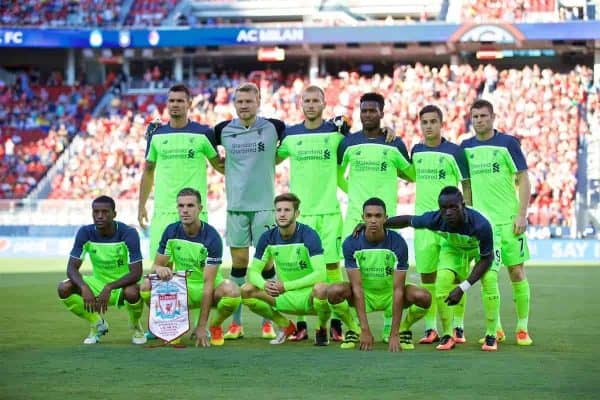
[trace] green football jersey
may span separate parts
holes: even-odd
[[[494,131],[494,136],[488,140],[480,141],[475,137],[463,141],[461,146],[464,150],[468,165],[471,184],[473,207],[483,212],[495,224],[512,223],[519,210],[518,196],[515,184],[515,175],[519,172],[528,170],[526,161],[516,138],[499,132]]]
[[[340,208],[337,198],[337,185],[338,169],[337,150],[344,136],[338,132],[336,125],[328,121],[315,129],[306,129],[302,123],[286,128],[283,139],[276,155],[281,158],[290,158],[290,191],[300,197],[302,214],[307,215],[326,214],[339,212]]]
[[[427,211],[438,210],[438,199],[440,191],[447,186],[454,186],[458,187],[460,182],[468,178],[468,170],[463,150],[457,145],[442,138],[440,145],[435,147],[430,147],[422,143],[420,143],[414,146],[411,153],[411,159],[415,174],[416,191],[415,208],[415,213],[420,214]]]
[[[180,221],[168,226],[164,232],[157,253],[168,256],[173,263],[173,271],[179,271],[192,270],[189,279],[199,281],[203,281],[204,268],[208,266],[219,268],[222,261],[222,255],[223,249],[222,240],[215,228],[208,224],[203,222],[202,227],[195,237],[189,237],[185,232]],[[215,278],[215,287],[224,280],[218,271]]]
[[[390,143],[385,143],[385,136],[379,136],[373,139],[369,138],[361,131],[344,138],[338,149],[338,161],[344,170],[348,169],[348,210],[347,215],[352,213],[362,215],[362,204],[371,197],[379,197],[385,202],[388,215],[392,215],[396,213],[398,197],[398,171],[404,172],[407,176],[411,174],[411,166],[406,148],[401,139],[397,138]]]
[[[278,279],[283,283],[286,290],[293,290],[312,286],[317,283],[326,281],[326,270],[320,238],[315,230],[304,224],[296,223],[296,229],[291,238],[287,239],[282,238],[278,227],[273,228],[262,234],[257,245],[253,261],[249,271],[249,279],[252,284],[264,290],[265,281],[260,274],[269,260],[273,260]]]
[[[213,131],[209,127],[190,121],[184,128],[171,128],[168,124],[158,127],[155,131],[151,132],[147,142],[146,155],[147,160],[156,164],[154,180],[155,187],[154,200],[154,213],[168,212],[173,214],[176,210],[176,198],[179,191],[187,186],[200,191],[202,198],[202,203],[206,205],[207,193],[207,159],[212,159],[218,155]]]
[[[346,269],[359,269],[362,281],[362,285],[365,292],[370,292],[374,294],[386,294],[393,295],[393,279],[394,271],[406,271],[408,268],[408,248],[406,243],[400,234],[391,230],[386,230],[384,241],[377,243],[371,243],[366,239],[364,230],[360,233],[358,237],[348,236],[343,243],[343,251]]]
[[[115,221],[114,223],[116,228],[115,234],[111,237],[102,237],[93,224],[84,226],[80,228],[76,235],[75,242],[70,254],[71,257],[83,260],[87,254],[92,264],[93,272],[93,276],[103,282],[109,283],[117,280],[130,272],[129,265],[142,260],[139,235],[135,229],[123,223]]]

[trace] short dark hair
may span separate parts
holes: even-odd
[[[385,214],[386,213],[387,213],[385,202],[381,199],[377,197],[372,197],[365,201],[362,208],[364,213],[365,208],[368,206],[379,206],[383,208]]]
[[[425,106],[419,111],[419,118],[423,118],[422,117],[425,113],[429,113],[433,112],[437,114],[441,123],[443,120],[443,114],[441,110],[438,106],[430,104]]]
[[[458,196],[462,203],[463,199],[463,196],[460,190],[455,186],[446,186],[441,190],[439,195],[438,198],[445,195],[453,195]]]
[[[197,199],[199,205],[203,204],[202,203],[201,193],[197,190],[189,187],[187,187],[180,190],[177,195],[177,198],[181,196],[195,196]]]
[[[482,99],[478,99],[471,105],[470,110],[471,111],[474,109],[487,108],[490,112],[492,115],[494,112],[492,103],[486,100]]]
[[[92,201],[92,208],[96,203],[109,204],[114,212],[115,209],[116,211],[116,206],[115,202],[113,198],[105,195],[103,195],[96,198]]]
[[[360,99],[360,105],[364,102],[369,101],[377,102],[379,107],[380,111],[383,111],[385,103],[385,99],[384,98],[381,94],[374,92],[370,92],[362,95]]]
[[[191,97],[191,93],[189,89],[186,85],[182,84],[176,84],[170,87],[168,92],[184,92],[189,100]]]
[[[279,195],[274,198],[274,205],[275,205],[279,202],[287,201],[293,203],[294,210],[298,211],[301,200],[293,193],[284,193]]]

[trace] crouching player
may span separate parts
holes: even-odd
[[[67,308],[76,315],[88,321],[90,325],[90,333],[84,340],[83,344],[94,344],[99,342],[101,337],[108,332],[108,325],[103,316],[109,305],[120,307],[125,306],[128,312],[130,327],[133,331],[132,342],[136,344],[143,344],[147,341],[140,323],[143,307],[137,284],[142,274],[142,260],[139,235],[135,229],[121,222],[115,221],[116,213],[114,200],[107,196],[101,196],[92,201],[92,215],[94,224],[82,226],[77,233],[67,266],[67,278],[58,285],[58,295]],[[79,270],[87,253],[92,265],[92,275],[82,276]]]
[[[327,323],[331,315],[327,299],[326,269],[321,241],[317,233],[307,225],[296,222],[299,215],[299,207],[300,201],[296,195],[289,193],[280,195],[274,198],[276,226],[262,234],[257,245],[253,261],[249,270],[249,281],[242,286],[243,303],[253,312],[274,322],[280,329],[276,338],[270,341],[271,344],[282,344],[290,336],[296,332],[296,327],[283,313],[298,315],[317,315],[319,327],[315,336],[315,345],[324,346],[328,344]],[[270,259],[273,260],[278,279],[265,279],[262,275],[263,270]]]
[[[152,270],[163,280],[171,280],[174,271],[192,270],[187,279],[189,309],[195,309],[200,308],[200,314],[194,334],[196,338],[196,346],[207,347],[211,345],[220,346],[224,344],[222,325],[223,321],[232,314],[241,302],[239,287],[231,281],[223,279],[219,269],[221,263],[223,249],[222,240],[215,228],[207,223],[200,220],[199,216],[202,209],[201,196],[197,190],[190,188],[184,188],[177,194],[177,209],[180,221],[167,226],[162,236]],[[151,285],[149,279],[145,279],[141,287],[141,294],[147,304],[149,303]],[[210,340],[207,333],[207,326],[209,314],[211,307],[216,307],[216,313],[213,317],[210,324]]]
[[[408,250],[406,242],[399,233],[383,228],[387,217],[385,202],[378,198],[371,198],[363,203],[363,214],[364,228],[355,235],[348,236],[343,245],[345,264],[350,283],[332,284],[328,290],[328,300],[334,310],[348,327],[341,347],[345,349],[354,348],[360,339],[360,350],[371,350],[374,342],[366,313],[377,311],[384,311],[384,317],[392,319],[388,345],[390,351],[395,352],[404,349],[413,349],[411,326],[425,315],[431,304],[431,296],[428,291],[418,286],[406,283],[406,273],[408,266]],[[349,305],[355,306],[360,324],[360,328],[350,314]],[[408,308],[407,316],[401,324],[403,308]]]

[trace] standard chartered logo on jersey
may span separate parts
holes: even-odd
[[[265,146],[264,142],[260,141],[255,143],[233,143],[229,151],[235,154],[244,154],[260,152],[265,152]]]
[[[188,159],[194,159],[196,153],[195,149],[187,148],[180,148],[166,149],[160,152],[161,159],[165,160]]]
[[[470,162],[470,174],[473,175],[485,174],[494,173],[500,173],[500,164],[497,162],[484,162],[480,163],[474,162]]]
[[[387,171],[387,162],[373,161],[357,161],[353,164],[353,168],[355,171],[366,172],[383,172]]]

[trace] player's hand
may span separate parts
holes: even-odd
[[[198,326],[195,331],[195,335],[196,339],[195,346],[198,347],[210,347],[210,343],[209,339],[207,335],[206,327],[204,327]]]
[[[361,223],[357,224],[352,233],[353,238],[357,238],[359,235],[361,231],[365,230],[366,226],[364,223]]]
[[[452,290],[448,296],[444,301],[450,306],[451,306],[455,305],[459,303],[464,293],[461,288],[457,286],[457,287]]]
[[[374,341],[374,340],[373,336],[369,330],[363,330],[360,335],[360,350],[365,351],[371,351],[373,347]]]
[[[273,297],[277,297],[281,293],[277,284],[278,282],[272,280],[268,280],[265,284],[265,292],[271,296]]]
[[[396,138],[396,134],[393,128],[389,127],[384,127],[383,129],[382,127],[382,131],[385,135],[385,141],[386,143],[390,143]]]
[[[517,216],[514,223],[513,230],[513,231],[515,235],[520,235],[524,233],[527,227],[527,220],[526,216]]]
[[[96,299],[94,295],[90,289],[87,285],[84,285],[81,289],[82,299],[83,297],[84,303],[84,309],[88,312],[94,312],[96,308]]]
[[[142,229],[146,229],[148,225],[149,221],[148,219],[146,207],[144,206],[140,206],[138,212],[138,222],[140,226]]]
[[[399,337],[397,334],[396,335],[392,335],[389,337],[388,350],[391,352],[398,352],[402,351],[402,347],[400,346]]]
[[[101,314],[106,312],[107,311],[108,303],[111,293],[111,288],[107,286],[105,286],[97,297],[95,307],[97,312],[101,313]]]
[[[173,276],[173,272],[170,268],[162,266],[157,266],[155,271],[159,278],[165,281],[171,280]]]

